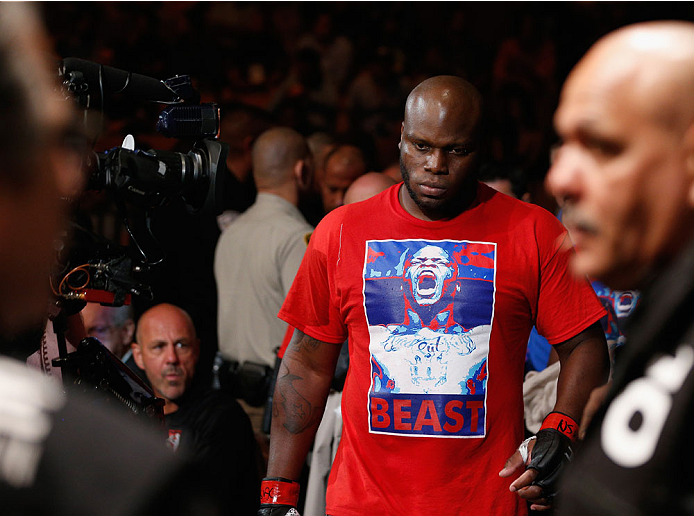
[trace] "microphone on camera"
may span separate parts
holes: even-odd
[[[190,79],[186,76],[178,76],[165,81],[77,58],[66,58],[61,61],[59,71],[61,76],[70,77],[70,72],[80,72],[89,92],[93,96],[104,94],[120,93],[143,100],[162,103],[169,103],[173,104],[187,102],[197,103],[200,97],[190,84]]]

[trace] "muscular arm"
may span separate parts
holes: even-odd
[[[273,413],[267,477],[282,477],[294,480],[298,478],[304,461],[321,420],[341,346],[316,340],[296,329],[294,335],[283,358],[277,379],[273,401]]]
[[[581,416],[593,389],[605,383],[609,373],[609,360],[607,344],[600,323],[596,322],[592,325],[574,337],[554,347],[558,354],[561,365],[561,369],[558,380],[557,399],[554,410],[568,415],[576,421],[581,421]]]

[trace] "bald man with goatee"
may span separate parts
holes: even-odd
[[[297,329],[280,366],[275,392],[268,473],[261,489],[261,515],[297,515],[298,475],[321,417],[342,342],[349,338],[350,366],[343,392],[341,412],[345,425],[328,483],[326,513],[334,516],[370,514],[449,514],[526,515],[529,500],[535,508],[549,508],[554,491],[554,480],[570,449],[584,406],[592,389],[607,380],[607,348],[599,320],[605,312],[588,283],[571,276],[566,232],[556,218],[541,208],[505,196],[477,181],[481,149],[482,98],[474,87],[459,77],[438,76],[420,83],[407,98],[399,146],[403,184],[396,184],[370,199],[334,209],[319,223],[279,316]],[[522,378],[526,346],[533,323],[556,349],[562,364],[556,403],[535,440],[523,442]]]
[[[548,186],[564,205],[565,220],[577,247],[572,267],[577,274],[595,277],[614,289],[639,288],[643,296],[626,329],[628,343],[617,357],[611,387],[597,391],[591,400],[607,397],[587,429],[585,441],[563,484],[558,505],[561,514],[677,515],[694,514],[694,485],[691,464],[694,452],[690,431],[694,422],[694,150],[694,24],[687,22],[653,22],[626,27],[609,34],[593,46],[570,74],[563,89],[554,124],[563,141],[548,177]]]

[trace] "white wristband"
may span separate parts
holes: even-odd
[[[522,459],[523,463],[525,464],[528,458],[528,445],[530,441],[536,439],[536,436],[532,436],[526,439],[519,445],[518,450],[520,452]]]

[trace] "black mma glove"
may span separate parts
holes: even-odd
[[[279,477],[274,477],[270,478],[264,478],[261,483],[261,506],[256,516],[300,516],[296,506],[298,502],[299,492],[300,487],[298,483],[291,480]]]
[[[571,445],[578,433],[578,424],[570,417],[558,412],[551,412],[545,419],[540,429],[536,435],[536,441],[531,454],[531,462],[525,469],[535,469],[538,473],[537,479],[530,484],[543,488],[543,496],[551,503],[557,493],[557,481],[564,465],[571,461],[573,454]]]

